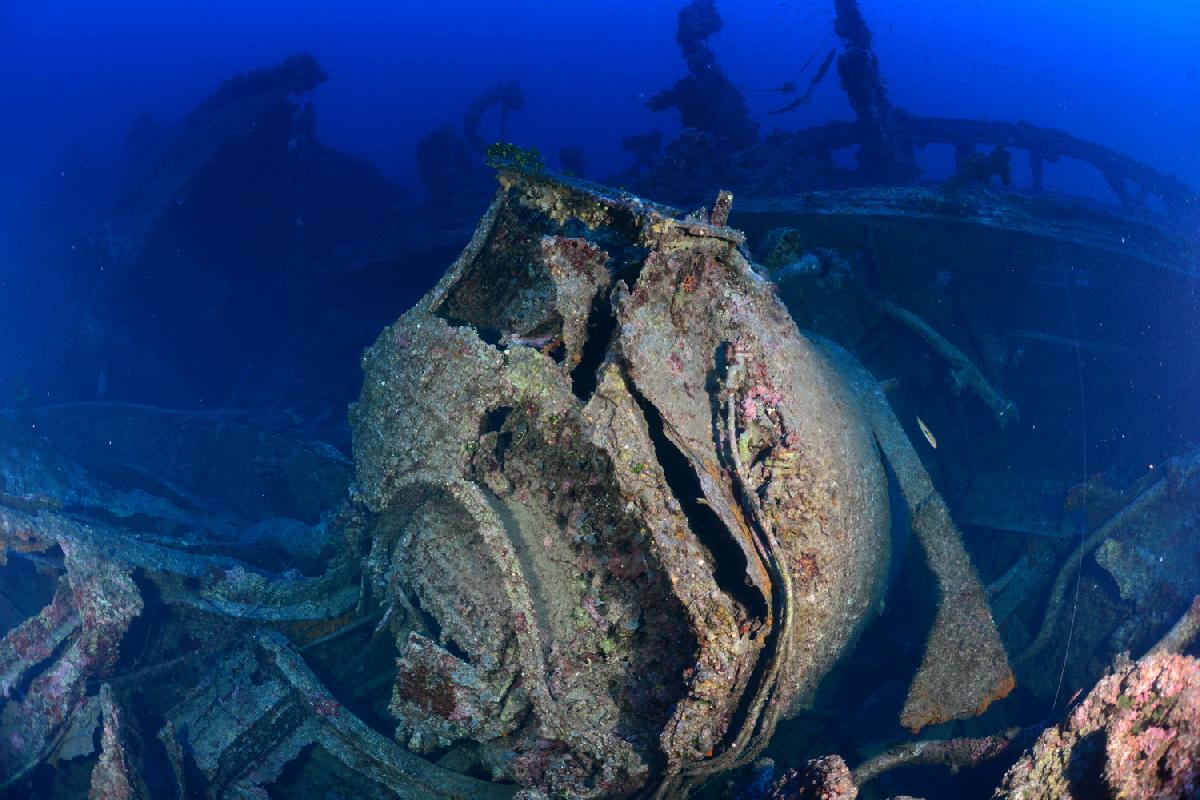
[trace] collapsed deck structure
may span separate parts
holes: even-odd
[[[870,782],[881,797],[904,788],[890,777],[905,764],[947,763],[967,776],[985,760],[1015,761],[999,792],[1015,798],[1074,784],[1061,765],[1087,761],[1088,792],[1195,790],[1196,605],[1200,480],[1193,428],[1133,386],[1194,398],[1200,374],[1171,355],[1199,337],[1194,191],[1102,146],[1027,124],[916,118],[891,105],[864,19],[851,0],[837,1],[838,74],[858,119],[763,137],[705,42],[722,24],[712,0],[694,0],[681,12],[678,38],[691,72],[651,104],[680,112],[686,131],[659,151],[643,136],[635,169],[621,179],[641,196],[543,172],[532,157],[498,165],[499,191],[442,279],[365,351],[350,454],[268,430],[252,415],[94,402],[12,408],[0,417],[0,613],[0,792],[57,797],[299,797],[500,798],[682,796],[849,797]],[[163,251],[187,252],[183,270],[205,286],[218,283],[195,244],[196,206],[266,141],[283,147],[273,168],[294,190],[350,172],[383,203],[397,196],[378,176],[315,145],[303,96],[324,74],[302,57],[230,83],[183,124],[92,243],[131,281]],[[377,277],[407,257],[444,258],[466,224],[452,197],[424,214],[374,218],[350,240],[287,237],[288,265],[311,286],[389,285]],[[1044,191],[1043,166],[1062,157],[1094,164],[1119,201],[1110,207]],[[958,169],[948,182],[921,181],[915,153],[932,142],[953,145]],[[504,83],[472,107],[474,126],[487,103],[520,109],[520,90]],[[1122,430],[1122,442],[1090,439],[1092,474],[1079,474],[1076,436]],[[1043,709],[1095,685],[1069,718],[1046,726]],[[765,754],[793,769],[749,795]],[[1032,184],[1011,187],[1011,155],[1027,151]],[[427,151],[463,155],[452,130]],[[1102,677],[1119,652],[1151,653]],[[1103,755],[1079,743],[1100,730],[1111,738]],[[1081,409],[1084,385],[1109,401]],[[833,154],[856,148],[852,170]],[[1106,313],[1119,295],[1127,313]]]

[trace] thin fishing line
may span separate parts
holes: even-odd
[[[1061,252],[1061,245],[1056,241],[1055,246],[1063,281],[1075,349],[1079,397],[1079,409],[1081,429],[1083,487],[1081,507],[1082,511],[1082,520],[1078,527],[1079,544],[1082,545],[1088,525],[1088,452],[1086,403],[1080,341],[1076,315],[1073,303],[1068,273]],[[1051,708],[1051,713],[1056,708],[1064,682],[1074,632],[1076,627],[1084,552],[1081,546],[1077,548],[1078,555],[1073,595],[1072,612],[1059,678]]]
[[[835,32],[829,31],[813,51],[790,81],[790,83],[795,83],[808,69],[833,38]]]
[[[833,39],[834,33],[830,30],[812,52],[811,54],[791,79],[785,82],[782,86],[787,86],[792,85],[794,90],[794,85],[804,74]],[[767,88],[751,88],[738,86],[743,92],[764,93],[778,94],[783,90],[781,86],[775,86]]]

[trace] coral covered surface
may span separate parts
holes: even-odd
[[[34,377],[0,381],[0,798],[248,798],[847,800],[888,798],[1187,798],[1200,796],[1200,570],[1200,455],[1195,416],[1174,411],[1198,394],[1194,190],[1107,147],[1029,124],[918,116],[898,107],[859,3],[835,0],[831,30],[767,116],[719,61],[724,23],[715,0],[687,0],[674,18],[684,77],[633,102],[679,117],[678,134],[632,133],[622,143],[634,163],[603,185],[584,180],[584,150],[568,146],[554,159],[506,138],[527,99],[520,82],[492,76],[455,124],[440,124],[416,146],[416,173],[430,196],[418,200],[369,164],[317,141],[313,93],[327,75],[306,53],[232,78],[171,127],[140,120],[133,153],[87,224],[37,222],[30,253],[57,240],[54,277],[78,313],[69,336],[25,336],[19,357]],[[854,118],[793,131],[762,122],[802,106],[835,73]],[[1112,203],[1086,203],[1046,190],[1043,171],[1058,160],[1090,164]],[[946,176],[921,173],[941,147]]]
[[[1010,769],[996,797],[1032,800],[1036,798],[1190,798],[1200,793],[1200,661],[1188,656],[1162,651],[1123,665],[1107,676],[1069,713],[1065,721],[1043,733],[1033,748]]]

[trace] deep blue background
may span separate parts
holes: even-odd
[[[673,120],[644,110],[645,96],[668,86],[685,71],[673,39],[675,14],[683,0],[619,0],[563,4],[541,0],[398,2],[379,0],[209,0],[198,2],[135,0],[0,0],[0,207],[10,219],[30,181],[49,175],[68,147],[102,161],[113,157],[130,122],[144,110],[166,123],[175,121],[233,72],[268,65],[299,49],[314,53],[332,78],[317,91],[318,134],[326,143],[365,156],[393,177],[415,185],[413,153],[418,138],[440,122],[458,121],[469,98],[500,79],[517,78],[525,88],[529,107],[513,117],[510,138],[553,155],[563,146],[583,146],[594,174],[604,175],[624,165],[619,137],[658,126],[671,133]],[[1110,145],[1190,183],[1200,185],[1200,3],[1189,0],[861,0],[894,101],[914,113],[1027,120]],[[780,105],[781,96],[768,90],[788,79],[820,45],[831,46],[832,0],[719,2],[727,27],[712,40],[726,70],[745,91],[755,113]],[[826,81],[807,108],[762,122],[794,127],[850,115],[835,79]],[[1061,165],[1059,180],[1100,182]]]
[[[89,194],[119,154],[129,125],[145,111],[167,125],[176,122],[235,72],[269,66],[300,49],[314,53],[331,78],[315,92],[317,137],[326,144],[364,157],[420,197],[413,153],[420,138],[444,122],[458,124],[471,97],[502,80],[517,79],[524,88],[528,108],[512,115],[508,139],[544,152],[553,167],[561,147],[583,147],[590,177],[602,179],[630,163],[620,138],[661,127],[670,139],[679,127],[672,114],[651,114],[644,101],[686,73],[674,36],[677,11],[687,0],[614,0],[586,3],[539,0],[408,2],[377,0],[207,0],[200,2],[134,0],[0,0],[0,380],[54,371],[45,364],[59,339],[89,336],[85,321],[60,310],[42,253],[70,242],[69,218],[51,243],[30,243],[28,217],[42,196],[86,206]],[[860,0],[895,104],[916,114],[1028,121],[1100,142],[1200,187],[1200,1],[1183,0]],[[764,115],[793,98],[774,91],[813,58],[799,89],[836,40],[832,33],[833,0],[717,0],[726,27],[709,41],[764,128],[798,128],[853,116],[834,74],[823,82],[809,104],[784,116]],[[1094,168],[1065,160],[1047,165],[1046,186],[1114,199]],[[1195,397],[1168,393],[1172,414],[1194,420]],[[484,122],[484,137],[499,136],[494,109]],[[1155,318],[1145,332],[1155,338]]]

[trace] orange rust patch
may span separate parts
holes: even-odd
[[[731,532],[740,539],[739,544],[747,559],[747,568],[753,584],[758,587],[767,602],[767,625],[772,624],[771,601],[773,585],[768,571],[759,556],[753,535],[741,509],[737,504],[733,503],[728,506],[737,525],[737,530]],[[706,459],[703,468],[716,483],[727,483],[727,475],[713,461]]]
[[[355,620],[357,616],[353,610],[343,615],[330,619],[299,621],[291,623],[287,626],[288,637],[304,643],[309,643],[333,634]]]

